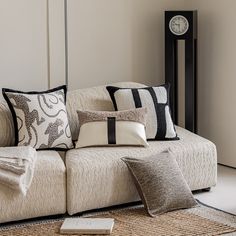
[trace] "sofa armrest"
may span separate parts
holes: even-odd
[[[5,102],[1,102],[0,105],[0,147],[8,146],[12,146],[14,143],[14,126],[12,116],[10,110]]]

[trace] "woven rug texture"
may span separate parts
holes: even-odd
[[[140,207],[128,209],[115,210],[101,213],[91,217],[115,218],[115,224],[111,235],[116,236],[184,236],[205,236],[213,236],[225,234],[226,235],[236,235],[236,217],[204,206],[201,206],[193,209],[183,210],[170,212],[154,218],[148,216],[143,207]],[[44,221],[21,225],[0,228],[0,236],[49,236],[60,235],[60,227],[63,221],[63,218],[58,220]]]

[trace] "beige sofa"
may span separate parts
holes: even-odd
[[[0,185],[0,223],[42,216],[58,214],[62,214],[67,211],[70,215],[80,212],[140,200],[130,175],[125,165],[119,158],[126,155],[143,156],[160,152],[168,148],[173,152],[186,179],[192,190],[204,189],[215,185],[217,176],[217,155],[215,145],[211,142],[180,127],[176,127],[180,140],[178,141],[155,141],[149,142],[150,147],[146,148],[138,147],[98,147],[68,150],[63,158],[55,151],[39,151],[34,178],[30,189],[25,197],[13,193],[4,186]],[[67,107],[73,138],[76,139],[78,135],[78,121],[76,111],[77,109],[88,110],[113,110],[112,103],[104,86],[78,90],[68,92],[67,101]],[[12,145],[13,141],[13,129],[11,117],[8,109],[6,105],[0,104],[0,146]],[[118,83],[117,86],[126,87],[142,87],[142,84],[132,83]]]

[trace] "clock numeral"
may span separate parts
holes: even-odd
[[[186,33],[188,29],[189,25],[187,20],[184,16],[178,15],[179,16],[175,16],[170,20],[169,27],[172,33],[177,35],[181,35]]]

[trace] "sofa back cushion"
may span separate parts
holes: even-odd
[[[15,141],[14,138],[14,126],[12,116],[10,110],[8,106],[5,102],[1,102],[0,105],[0,147],[11,146],[13,145]]]
[[[72,138],[73,140],[77,140],[79,132],[79,122],[76,110],[81,110],[108,111],[114,111],[114,108],[112,102],[108,93],[106,89],[106,86],[97,86],[99,87],[95,87],[75,90],[73,91],[68,91],[67,96],[67,109],[69,120],[69,122],[72,134]],[[120,83],[116,83],[111,85],[120,87],[129,88],[127,87],[137,88],[144,87],[145,85],[137,83],[131,82],[122,82]]]

